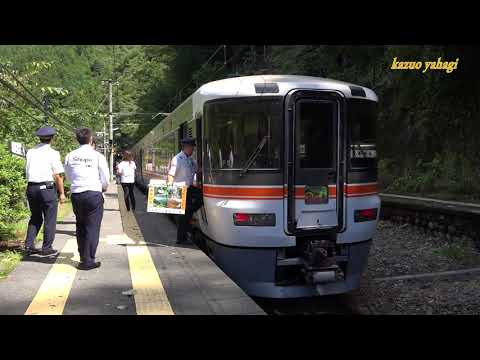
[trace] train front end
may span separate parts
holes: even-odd
[[[377,182],[375,132],[377,97],[370,89],[344,83],[302,79],[300,86],[290,76],[290,89],[279,82],[259,84],[266,89],[260,96],[224,98],[207,102],[204,107],[203,158],[204,173],[203,186],[205,208],[197,213],[209,253],[219,266],[251,296],[278,298],[303,297],[344,293],[359,287],[361,276],[366,268],[370,246],[375,233],[380,210]],[[278,92],[268,94],[269,85]]]

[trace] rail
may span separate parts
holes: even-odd
[[[381,203],[381,219],[389,219],[401,223],[409,223],[416,227],[423,228],[429,234],[455,241],[462,239],[467,240],[471,240],[480,245],[480,223],[478,220],[480,217],[480,204],[441,200],[429,198],[410,196],[380,193]]]

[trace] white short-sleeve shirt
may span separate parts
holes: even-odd
[[[134,161],[123,161],[118,164],[117,171],[117,173],[121,175],[120,182],[123,183],[134,183],[135,181],[135,175],[136,165]]]
[[[182,151],[172,158],[168,175],[173,176],[175,183],[180,183],[185,182],[185,186],[191,186],[196,179],[197,165],[194,159],[188,156]]]
[[[103,188],[107,188],[109,181],[109,171],[107,162],[105,156],[94,150],[88,143],[71,152],[66,156],[65,163],[65,173],[67,177],[71,182],[71,189],[72,193],[79,193],[87,191],[96,191],[101,192]]]
[[[44,144],[42,143],[29,150],[26,155],[26,177],[28,182],[34,182],[38,183],[45,182],[50,182],[54,181],[53,174],[60,174],[64,172],[64,168],[62,164],[59,152],[51,148],[50,144]]]

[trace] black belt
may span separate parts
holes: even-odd
[[[53,182],[28,182],[28,186],[37,186],[41,185],[39,186],[46,185],[53,185],[51,184],[55,185],[55,183]]]

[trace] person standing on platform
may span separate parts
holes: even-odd
[[[92,133],[90,129],[86,128],[78,129],[76,136],[79,143],[80,147],[67,155],[65,161],[65,172],[71,183],[71,196],[74,213],[76,217],[76,233],[80,263],[78,267],[81,270],[89,270],[100,267],[101,263],[95,261],[96,253],[99,241],[100,229],[103,216],[103,210],[104,200],[102,192],[106,192],[109,182],[109,173],[107,161],[104,156],[92,148]]]
[[[124,194],[124,198],[127,211],[130,211],[130,204],[133,211],[135,211],[136,204],[135,200],[134,191],[136,165],[133,159],[133,154],[129,151],[125,151],[123,157],[123,161],[119,163],[117,169],[117,173],[120,177],[120,181]]]
[[[58,251],[52,248],[55,236],[58,206],[57,190],[58,191],[61,204],[65,202],[63,179],[61,175],[64,171],[59,152],[51,148],[52,141],[56,132],[54,128],[46,126],[39,129],[35,134],[40,140],[40,144],[29,150],[26,155],[26,178],[28,182],[26,193],[31,213],[31,217],[29,221],[25,243],[25,253],[28,255],[39,253],[44,256],[56,254]],[[41,251],[34,246],[34,242],[43,223],[44,225],[44,237]]]
[[[203,206],[203,195],[201,190],[195,186],[196,175],[199,170],[196,161],[191,157],[196,146],[194,138],[186,138],[181,140],[182,150],[172,159],[168,173],[168,184],[179,183],[184,183],[187,187],[186,206],[185,215],[179,215],[179,220],[177,232],[177,245],[187,241],[187,233],[191,232],[191,221],[194,213]]]

